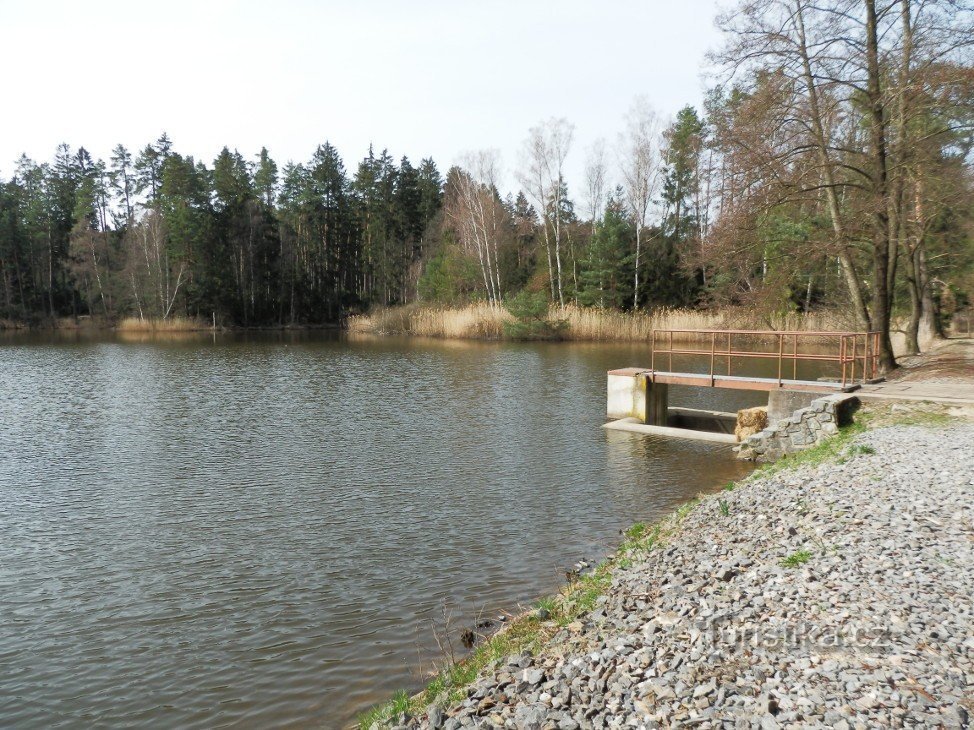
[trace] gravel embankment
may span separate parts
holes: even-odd
[[[473,686],[466,701],[443,712],[435,710],[418,722],[421,727],[598,728],[690,726],[965,727],[974,719],[974,425],[940,427],[888,426],[861,435],[846,463],[804,467],[750,480],[733,491],[707,498],[692,511],[665,545],[615,572],[612,588],[592,613],[560,632],[539,657],[511,656]]]

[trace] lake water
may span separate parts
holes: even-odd
[[[381,339],[351,341],[338,336],[304,335],[195,335],[165,340],[15,335],[0,339],[0,723],[8,727],[93,726],[212,727],[343,726],[361,710],[401,688],[417,688],[438,654],[436,635],[472,625],[477,616],[515,610],[563,584],[565,569],[582,557],[597,558],[635,521],[657,519],[700,491],[713,490],[747,471],[726,446],[603,431],[606,369],[647,364],[647,348],[588,344],[502,344]],[[673,387],[670,404],[730,410],[759,403],[762,394]]]

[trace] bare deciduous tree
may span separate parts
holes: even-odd
[[[156,316],[166,320],[171,314],[187,269],[186,261],[172,255],[168,248],[164,224],[161,214],[150,208],[138,222],[127,230],[125,240],[128,274],[140,319],[146,316]]]
[[[458,232],[462,246],[468,253],[477,253],[488,301],[493,305],[498,305],[502,300],[502,287],[499,260],[499,244],[506,215],[497,193],[496,183],[499,172],[499,153],[495,148],[471,153],[464,156],[459,173],[453,180],[453,189],[446,209]]]
[[[660,129],[657,115],[645,97],[640,96],[635,99],[626,117],[626,129],[620,136],[619,147],[620,168],[627,206],[633,218],[636,235],[633,308],[638,308],[639,300],[641,250],[644,231],[647,225],[650,207],[658,189],[661,169],[660,144]]]
[[[606,141],[600,137],[588,149],[585,168],[585,200],[586,212],[591,221],[593,236],[596,230],[598,222],[602,219],[606,202],[608,185],[608,158]]]
[[[564,307],[563,283],[561,254],[563,230],[563,207],[565,190],[564,165],[572,144],[575,127],[564,118],[552,118],[528,130],[529,135],[524,144],[522,166],[518,173],[519,180],[535,203],[542,216],[543,232],[548,266],[551,297]]]
[[[832,229],[831,253],[839,263],[859,323],[882,333],[880,359],[884,369],[894,366],[890,330],[898,260],[909,238],[911,155],[931,127],[922,121],[934,110],[917,101],[945,82],[943,70],[952,67],[962,71],[970,66],[969,50],[973,44],[971,4],[966,0],[891,0],[883,4],[872,0],[744,0],[718,20],[730,41],[718,58],[755,113],[765,116],[764,139],[751,133],[731,141],[746,164],[747,185],[735,188],[739,198],[771,208],[782,203],[801,207],[816,199],[824,199]],[[756,94],[764,94],[765,107],[752,103]],[[871,272],[868,281],[857,272],[859,266]],[[742,127],[754,126],[745,118]]]

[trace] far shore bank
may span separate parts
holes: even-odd
[[[548,308],[547,321],[559,324],[556,339],[570,341],[618,342],[646,342],[652,335],[653,330],[672,329],[712,329],[802,331],[848,331],[857,329],[855,323],[846,315],[830,310],[802,313],[761,314],[751,309],[730,307],[706,309],[678,309],[660,308],[630,312],[572,305],[561,306],[554,304]],[[507,339],[506,327],[516,319],[504,306],[494,306],[484,303],[476,303],[463,306],[443,307],[416,304],[377,309],[367,314],[349,317],[348,330],[356,333],[415,336],[450,339],[472,339],[495,340]]]
[[[307,324],[295,323],[252,325],[220,323],[188,317],[152,318],[130,317],[116,320],[87,316],[27,321],[0,319],[0,332],[105,332],[151,334],[207,332],[285,332],[342,331],[354,335],[413,337],[452,340],[502,341],[524,339],[511,336],[506,327],[516,320],[505,307],[477,303],[452,307],[414,304],[375,309],[370,312],[350,315],[344,322]],[[559,325],[549,341],[576,342],[647,343],[654,330],[737,330],[815,332],[857,331],[859,327],[847,313],[825,310],[806,313],[788,312],[768,314],[741,307],[729,307],[705,309],[675,309],[661,308],[633,312],[567,305],[563,308],[553,304],[548,308],[547,321]],[[896,358],[912,355],[905,350],[905,335],[895,328],[891,335]],[[921,343],[925,352],[937,342]]]
[[[119,320],[86,317],[66,317],[36,322],[27,322],[7,320],[0,320],[0,332],[88,332],[95,333],[104,332],[160,334],[169,333],[235,332],[328,331],[340,331],[345,329],[340,323],[259,325],[217,324],[198,319],[177,317],[164,319],[152,318],[126,318]]]

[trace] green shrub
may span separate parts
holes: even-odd
[[[542,292],[522,291],[506,303],[506,307],[516,321],[504,323],[504,333],[507,338],[518,340],[560,340],[568,326],[567,319],[549,319],[549,305],[546,295]]]

